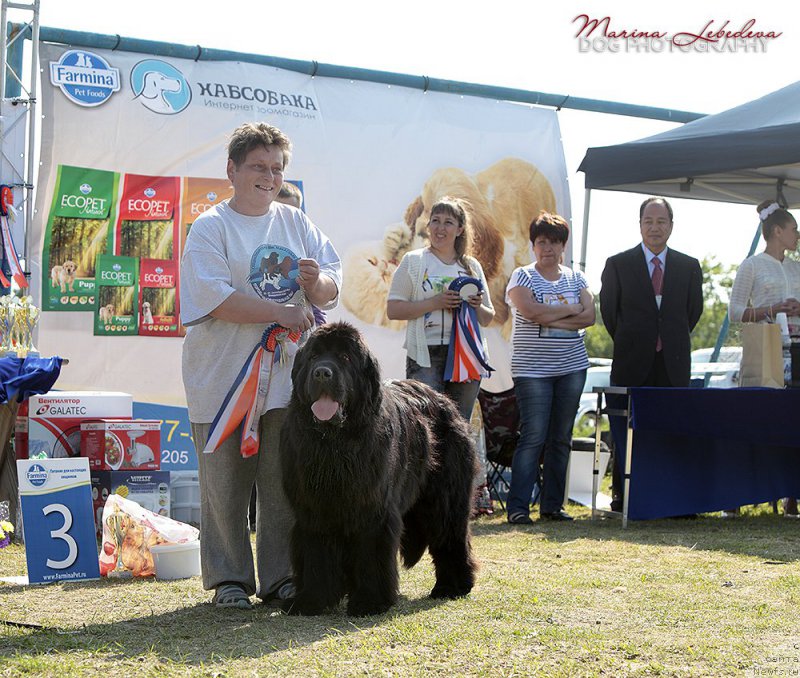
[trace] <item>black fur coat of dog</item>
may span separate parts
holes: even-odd
[[[468,427],[449,398],[413,380],[381,382],[378,364],[355,328],[342,322],[319,327],[296,356],[292,373],[293,393],[280,441],[283,484],[296,519],[291,538],[291,555],[297,594],[288,611],[295,614],[318,614],[337,605],[347,595],[347,614],[358,616],[382,613],[395,604],[398,594],[398,550],[406,567],[413,567],[428,548],[435,567],[436,581],[430,595],[434,598],[455,598],[468,594],[473,587],[476,567],[470,546],[469,519],[476,468],[475,451]]]

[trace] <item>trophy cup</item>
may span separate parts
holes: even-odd
[[[39,357],[39,353],[33,343],[33,330],[39,319],[40,311],[32,302],[32,297],[26,296],[21,298],[16,306],[14,316],[14,326],[17,330],[16,334],[17,344],[16,350],[18,357],[22,358],[29,357]]]
[[[0,355],[6,356],[13,352],[11,329],[12,329],[14,310],[12,306],[12,297],[9,295],[4,295],[0,297]]]

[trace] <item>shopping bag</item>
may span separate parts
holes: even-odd
[[[780,329],[777,324],[755,323],[744,324],[742,331],[742,340],[743,352],[740,373],[739,386],[780,388],[784,388],[784,370]]]
[[[155,575],[154,561],[150,547],[163,544],[177,544],[198,540],[199,530],[191,526],[154,513],[144,508],[137,503],[115,494],[110,494],[104,506],[102,515],[103,525],[102,542],[99,561],[101,576],[125,573],[140,577]]]

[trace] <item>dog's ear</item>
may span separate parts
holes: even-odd
[[[415,226],[417,219],[424,213],[424,204],[421,196],[417,196],[409,205],[405,211],[404,220],[411,230],[412,236],[415,234]]]
[[[472,253],[480,262],[487,280],[491,280],[501,273],[503,256],[505,247],[504,240],[500,234],[493,216],[488,211],[472,209],[470,215],[470,222],[472,229]]]
[[[295,357],[292,368],[291,375],[291,380],[293,385],[292,394],[292,398],[299,398],[301,393],[304,393],[304,389],[299,387],[304,378],[303,372],[305,371],[308,360],[311,354],[311,349],[310,347],[313,342],[313,335],[306,344],[300,348]]]
[[[364,388],[364,392],[359,396],[359,401],[365,413],[378,412],[382,398],[381,385],[381,376],[379,364],[375,357],[361,340],[364,359],[362,363],[362,375],[361,384]],[[358,420],[362,420],[360,416]]]

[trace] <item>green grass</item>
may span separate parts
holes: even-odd
[[[428,559],[401,577],[401,602],[387,614],[371,618],[348,618],[343,612],[315,618],[293,618],[260,606],[253,611],[214,610],[198,578],[174,582],[119,580],[26,587],[0,583],[0,620],[42,624],[38,631],[0,624],[0,676],[164,676],[463,676],[728,676],[753,674],[752,669],[783,671],[769,675],[790,675],[800,667],[797,612],[800,607],[800,522],[773,516],[767,507],[747,508],[739,519],[725,520],[715,517],[630,523],[627,531],[615,520],[590,521],[586,509],[570,508],[580,518],[571,524],[537,523],[530,527],[509,527],[501,514],[473,523],[474,545],[481,563],[478,585],[469,598],[445,603],[426,598],[434,580]],[[0,577],[25,573],[23,548],[13,546],[0,551]]]

